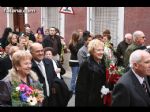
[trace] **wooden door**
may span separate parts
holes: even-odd
[[[25,23],[23,9],[24,11],[24,7],[13,7],[14,10],[18,10],[22,10],[22,12],[17,12],[17,11],[14,13],[13,14],[13,18],[14,22],[13,20],[14,24],[14,28],[17,27],[19,27],[20,31],[20,32],[24,32],[24,25]]]

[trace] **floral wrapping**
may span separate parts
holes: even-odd
[[[116,83],[123,74],[124,72],[124,68],[122,67],[118,67],[112,64],[110,64],[110,65],[106,70],[106,79],[107,83],[112,85],[116,84]],[[105,105],[107,106],[111,106],[112,96],[112,92],[110,91],[109,93],[103,96],[103,100]]]
[[[42,104],[42,100],[43,102],[44,96],[42,86],[42,84],[38,83],[33,84],[30,86],[26,86],[28,85],[16,82],[13,82],[12,86],[13,84],[13,86],[11,94],[12,104],[13,107],[22,107],[26,106],[24,107],[29,106],[41,106]]]
[[[122,67],[118,67],[115,65],[116,61],[116,57],[115,57],[113,52],[114,52],[113,46],[111,45],[110,41],[106,41],[108,42],[105,42],[104,49],[105,67],[106,65],[106,84],[111,85],[112,85],[112,86],[116,84],[116,83],[124,72],[124,68]],[[103,95],[103,102],[106,106],[110,106],[111,104],[112,97],[111,95],[112,91],[107,92],[109,93]]]

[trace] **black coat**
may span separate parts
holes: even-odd
[[[78,60],[77,55],[78,52],[80,47],[78,42],[76,45],[71,44],[70,43],[69,48],[71,55],[70,56],[70,60],[76,60],[77,61]],[[77,66],[79,66],[79,62],[75,62],[69,61],[69,65],[72,67]]]
[[[38,67],[38,65],[36,64],[34,60],[32,60],[32,70],[37,73],[37,74],[39,78],[40,83],[42,83],[43,84],[44,94],[46,97],[45,100],[44,106],[55,106],[55,103],[53,101],[52,96],[51,98],[52,90],[51,92],[52,85],[54,82],[55,77],[57,76],[54,70],[52,61],[48,59],[43,59],[43,62],[45,66],[45,69],[48,82],[49,85],[50,97],[46,96],[46,91],[46,85],[44,75],[43,77],[42,73]]]
[[[42,44],[44,48],[47,47],[52,47],[53,49],[53,43],[54,43],[52,38],[51,35],[49,35],[45,37]],[[61,41],[60,37],[61,39],[61,37],[57,35],[56,34],[54,38],[56,39],[57,43],[57,49],[58,47],[57,51],[54,52],[57,52],[60,56],[62,47]]]
[[[126,40],[124,40],[120,42],[117,47],[116,53],[117,61],[117,65],[119,66],[123,66],[124,55],[126,50],[129,45],[129,44],[124,41]]]
[[[103,60],[101,64],[96,63],[92,57],[90,55],[90,58],[81,65],[78,76],[76,86],[76,91],[75,102],[75,106],[103,106],[103,103],[101,97],[101,93],[100,91],[102,86],[105,85],[106,80],[105,69],[104,63]]]
[[[8,73],[8,70],[12,68],[12,61],[11,61],[9,56],[7,56],[1,59],[0,60],[0,80],[4,78]]]
[[[115,86],[113,91],[112,94],[112,106],[150,106],[150,97],[146,93],[143,88],[139,81],[134,74],[131,69],[128,72],[121,77]],[[148,86],[148,91],[150,92],[149,84],[147,84]]]
[[[67,85],[63,79],[60,79],[56,77],[54,81],[53,87],[55,88],[56,92],[56,94],[53,94],[52,98],[53,96],[56,102],[56,106],[62,107],[66,107],[69,101],[72,96],[72,93],[69,89]]]

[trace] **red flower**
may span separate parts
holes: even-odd
[[[106,69],[106,78],[107,82],[111,84],[115,84],[119,79],[123,73],[121,72],[123,72],[123,68],[121,67],[118,68],[118,67],[112,64],[110,64],[109,68]]]

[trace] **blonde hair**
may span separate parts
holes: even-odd
[[[18,38],[17,34],[11,33],[10,33],[8,37],[8,42],[11,43],[12,41],[12,39],[15,35],[17,40],[18,40]]]
[[[93,53],[94,49],[98,46],[104,46],[104,43],[102,42],[98,39],[94,39],[90,41],[88,45],[88,51],[91,55]]]
[[[29,51],[19,50],[15,52],[12,57],[12,64],[15,69],[16,69],[17,66],[20,66],[20,62],[23,60],[28,59],[32,59],[32,56],[30,52]]]
[[[8,54],[12,56],[15,52],[19,50],[19,47],[17,46],[12,46],[13,47],[10,47],[8,52],[10,53]]]

